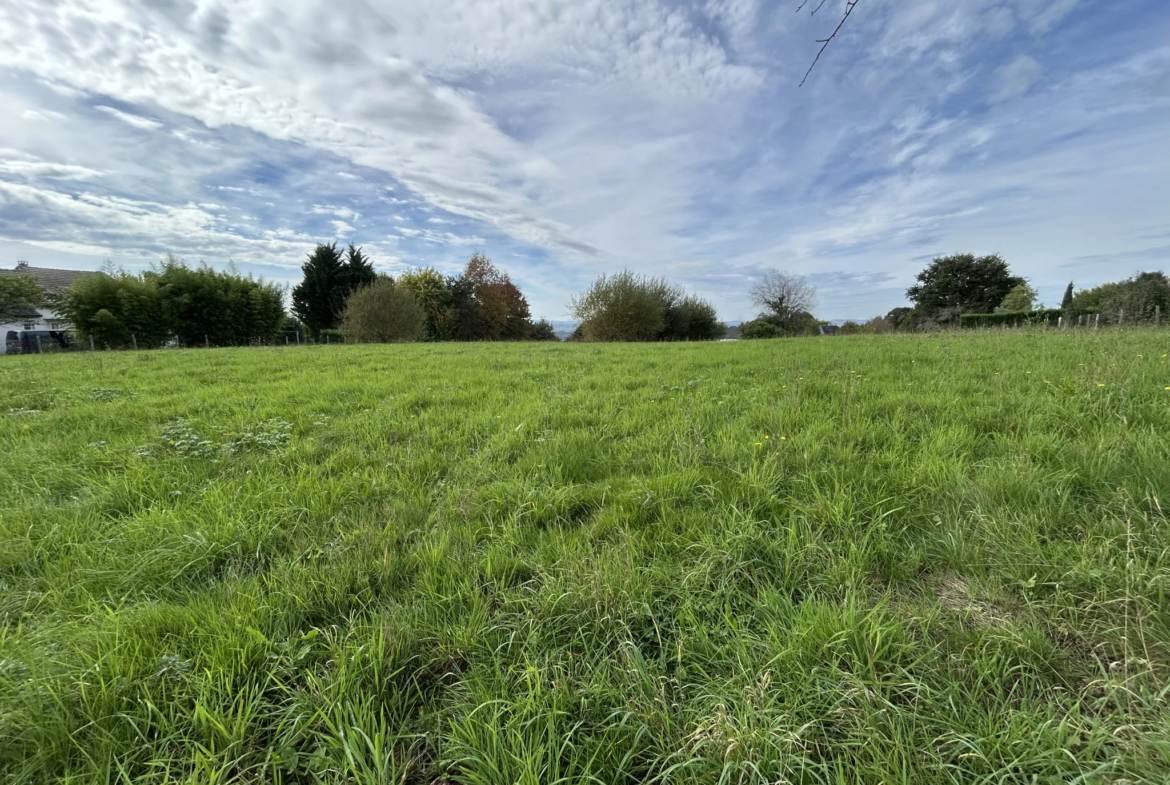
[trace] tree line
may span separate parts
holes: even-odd
[[[138,274],[115,270],[81,278],[49,303],[71,323],[80,336],[103,348],[269,344],[296,330],[321,341],[335,336],[350,342],[558,340],[548,320],[532,321],[528,301],[509,275],[477,252],[458,275],[444,275],[430,266],[406,271],[396,277],[377,272],[361,247],[318,244],[302,265],[302,281],[291,290],[289,313],[281,286],[239,274],[232,266],[221,272],[204,265],[193,267],[170,255],[150,270]],[[1035,289],[998,255],[957,254],[933,259],[906,293],[913,306],[896,308],[865,323],[845,322],[841,334],[928,330],[954,326],[980,326],[1092,318],[1102,324],[1152,322],[1170,316],[1170,279],[1161,272],[1142,272],[1124,280],[1078,291],[1071,282],[1059,308],[1043,309]],[[663,279],[624,271],[602,276],[571,301],[570,312],[579,323],[570,341],[660,341],[715,340],[728,334],[711,303]],[[738,327],[739,337],[750,339],[820,334],[825,323],[813,316],[818,294],[808,278],[777,270],[767,271],[749,292],[760,315]],[[0,281],[0,311],[11,311],[39,300],[34,281],[13,277]]]
[[[1059,307],[1045,308],[1039,301],[1039,295],[1027,280],[1012,273],[1006,260],[998,254],[978,256],[967,253],[937,257],[921,272],[905,294],[914,306],[895,308],[864,323],[846,322],[841,328],[840,333],[882,333],[900,331],[928,331],[943,328],[1048,323],[1071,324],[1093,318],[1093,324],[1109,325],[1153,323],[1165,318],[1170,310],[1170,279],[1162,272],[1141,272],[1123,280],[1077,291],[1072,281],[1068,285]]]
[[[175,343],[186,346],[207,345],[243,345],[274,339],[286,319],[282,287],[238,274],[233,268],[219,272],[203,264],[195,268],[170,255],[154,268],[139,274],[107,269],[103,274],[81,277],[49,303],[70,322],[82,337],[92,339],[96,346],[108,348],[136,347],[153,348]]]
[[[551,324],[544,320],[532,322],[528,301],[507,273],[500,270],[482,253],[475,253],[459,275],[445,275],[431,267],[406,271],[397,277],[375,272],[363,253],[352,245],[344,252],[334,244],[320,244],[302,266],[303,280],[292,291],[292,313],[313,336],[338,331],[351,342],[444,341],[508,341],[557,339]]]

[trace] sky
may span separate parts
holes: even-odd
[[[667,278],[710,300],[726,321],[752,318],[749,288],[772,267],[808,276],[819,289],[818,317],[865,319],[905,303],[905,290],[932,257],[956,252],[999,253],[1053,305],[1071,279],[1079,289],[1170,264],[1170,3],[1156,0],[862,0],[802,87],[799,82],[844,9],[844,0],[827,0],[817,14],[785,0],[6,0],[0,13],[0,262],[96,270],[104,261],[141,270],[168,253],[290,284],[300,280],[299,266],[317,242],[357,242],[388,274],[423,265],[455,274],[474,251],[484,251],[522,287],[537,318],[566,319],[571,298],[600,274],[624,269]]]

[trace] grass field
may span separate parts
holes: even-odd
[[[173,351],[6,358],[0,364],[0,783],[707,783],[1164,782],[1170,779],[1170,332],[1135,331],[831,338],[702,345],[432,345]]]

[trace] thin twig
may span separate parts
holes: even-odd
[[[799,86],[803,86],[808,77],[831,41],[833,41],[854,9],[857,4],[860,0],[848,0],[842,17],[834,31],[828,38],[818,40],[817,43],[823,43],[821,47],[801,82]],[[821,2],[813,12],[814,13],[824,4],[825,0],[821,0]],[[798,9],[803,8],[809,0],[804,0]]]

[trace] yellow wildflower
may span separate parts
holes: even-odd
[[[1106,386],[1104,383],[1098,383],[1098,388],[1102,388]]]

